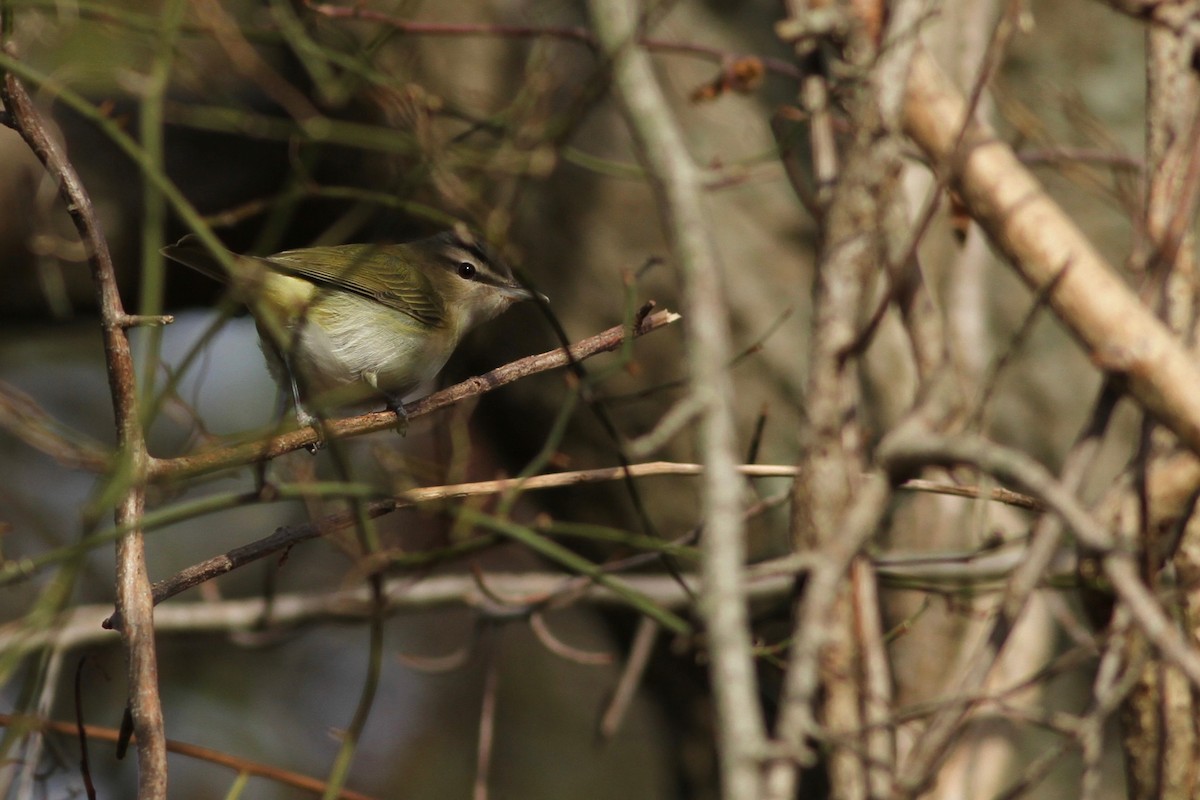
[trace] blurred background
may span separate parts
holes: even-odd
[[[218,284],[146,254],[145,169],[160,167],[232,251],[264,254],[316,244],[405,241],[465,221],[481,230],[541,292],[571,341],[616,325],[645,300],[680,311],[678,276],[666,253],[658,211],[595,51],[568,35],[520,36],[500,27],[587,28],[583,6],[554,0],[443,3],[381,2],[336,8],[279,0],[187,2],[180,28],[163,33],[168,7],[155,2],[24,0],[10,3],[19,58],[43,77],[26,81],[91,193],[112,248],[127,310],[175,314],[173,325],[134,331],[140,379],[162,395],[148,441],[161,458],[273,431],[280,407],[248,317],[225,304]],[[488,782],[492,798],[701,798],[717,796],[706,668],[697,650],[663,635],[635,702],[615,736],[600,738],[597,722],[614,689],[638,617],[580,604],[545,615],[554,635],[580,651],[612,656],[601,665],[553,653],[521,617],[505,622],[459,606],[401,613],[387,622],[382,682],[347,785],[373,797],[465,798],[472,790],[484,696],[495,699],[495,741]],[[811,285],[820,232],[795,190],[780,151],[803,150],[805,130],[779,111],[797,99],[792,53],[773,33],[780,5],[766,0],[690,0],[649,4],[647,36],[702,49],[658,48],[654,64],[710,185],[706,197],[732,317],[739,440],[762,463],[794,464],[800,443]],[[101,454],[115,437],[88,263],[53,187],[15,132],[0,127],[0,395],[0,541],[6,561],[34,556],[77,542],[95,508],[101,477],[41,442],[44,430]],[[1131,250],[1144,113],[1143,28],[1093,2],[1031,2],[982,108],[1115,264]],[[578,385],[565,371],[541,374],[414,423],[406,438],[382,431],[349,444],[353,479],[387,490],[515,475],[539,457],[544,471],[616,465],[622,442],[648,432],[682,394],[684,343],[678,325],[639,339],[628,362],[615,353],[587,363],[597,379],[558,432],[554,423]],[[317,777],[325,776],[360,695],[368,660],[365,625],[326,623],[245,633],[162,632],[158,644],[168,736]],[[1016,349],[1010,348],[1033,299],[972,229],[962,241],[939,213],[922,245],[923,265],[940,300],[964,386],[1007,354],[982,422],[987,433],[1056,467],[1090,409],[1100,378],[1049,315],[1038,316]],[[86,722],[116,728],[125,702],[123,656],[114,635],[74,648],[26,653],[18,646],[50,589],[71,569],[70,606],[112,603],[112,548],[103,546],[0,587],[5,646],[0,706],[73,720],[76,667]],[[540,515],[677,539],[700,524],[694,478],[655,478],[640,485],[646,517],[620,482],[522,495],[512,516],[527,523]],[[885,600],[890,624],[909,623],[893,643],[900,703],[919,703],[935,693],[978,615],[957,598],[895,587]],[[246,505],[154,530],[147,540],[151,579],[341,507],[335,500]],[[315,540],[169,601],[175,604],[322,592],[361,584],[352,542]],[[1017,535],[1029,519],[961,501],[920,498],[898,508],[886,546],[937,551]],[[999,778],[1043,749],[1049,736],[1000,718],[973,727],[959,770],[941,788],[950,797],[992,796]],[[559,343],[539,309],[527,304],[473,331],[441,376],[444,385]],[[36,745],[10,731],[0,781],[11,797],[80,796],[76,744],[65,736]],[[877,436],[911,404],[916,381],[891,317],[871,349],[863,383],[868,430]],[[923,33],[945,68],[969,86],[998,10],[986,2],[943,6]],[[451,515],[436,510],[393,513],[378,523],[388,545],[406,553],[441,546],[464,534]],[[1014,656],[1013,672],[1030,671],[1063,647],[1069,601],[1048,592]],[[521,546],[398,573],[417,583],[437,575],[556,569]],[[156,71],[163,71],[161,164],[133,161],[104,130],[111,125],[137,139]],[[208,798],[228,793],[235,775],[207,762],[172,755],[171,797]],[[155,508],[255,486],[255,472],[246,468],[152,492]],[[132,796],[135,764],[94,743],[90,767],[105,797]],[[269,476],[282,482],[338,478],[329,456],[298,452],[272,463]],[[698,100],[733,54],[764,58],[761,81]],[[786,507],[751,521],[754,559],[788,550]],[[1071,708],[1086,700],[1089,665],[1059,676],[1044,702]],[[1122,154],[1126,167],[1036,159],[1062,147]],[[289,799],[312,794],[256,777],[242,796]],[[656,459],[696,460],[689,428],[655,454]],[[788,609],[784,595],[757,609],[768,642]],[[165,245],[189,230],[173,213],[158,234]],[[589,559],[604,560],[623,548],[573,542]],[[762,498],[787,489],[787,480],[755,482]],[[591,406],[603,406],[622,438],[615,442]],[[776,685],[779,668],[765,658],[764,686]],[[929,182],[911,178],[914,208]],[[1070,777],[1079,765],[1066,756],[1057,770]],[[1033,795],[1060,796],[1053,779]]]

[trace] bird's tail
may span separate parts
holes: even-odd
[[[174,244],[162,248],[160,252],[168,258],[196,270],[205,275],[223,283],[229,283],[228,273],[221,263],[195,234],[188,234]]]

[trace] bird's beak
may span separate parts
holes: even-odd
[[[515,285],[510,287],[503,287],[503,292],[515,302],[520,301],[538,299],[541,303],[546,304],[550,302],[547,296],[539,292],[535,292],[519,285]]]

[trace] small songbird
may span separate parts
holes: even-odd
[[[291,394],[302,427],[335,409],[381,397],[403,416],[402,397],[437,375],[467,331],[503,312],[514,303],[536,296],[515,281],[510,270],[483,241],[462,227],[414,242],[384,245],[359,244],[295,249],[262,258],[227,254],[227,267],[193,234],[161,250],[165,256],[228,284],[235,299],[247,305],[255,321],[271,373],[283,391]]]

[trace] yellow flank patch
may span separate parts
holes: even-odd
[[[309,281],[273,272],[263,274],[263,289],[257,301],[282,317],[293,319],[306,313],[317,298],[318,287]]]

